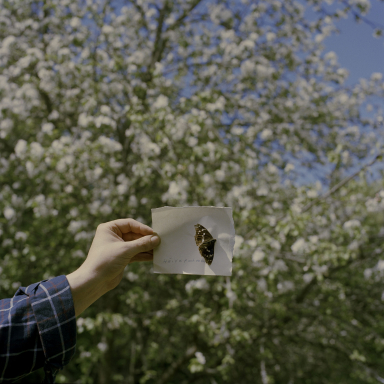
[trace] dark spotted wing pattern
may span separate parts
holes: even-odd
[[[199,224],[194,225],[196,233],[195,236],[195,240],[196,244],[199,248],[199,251],[201,255],[205,260],[208,265],[211,265],[214,255],[214,246],[216,241],[208,231],[206,228]]]

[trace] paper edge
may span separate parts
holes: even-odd
[[[186,275],[203,276],[232,276],[232,267],[230,273],[231,274],[206,274],[202,275],[202,274],[191,273],[169,272],[161,272],[153,271],[152,274],[164,274],[181,275]]]
[[[232,210],[232,207],[225,207],[207,206],[185,206],[179,207],[167,206],[163,206],[165,207],[151,208],[151,212],[153,212],[157,210],[171,209],[175,209],[192,208],[207,208],[224,209],[228,209]],[[232,222],[233,224],[233,220],[232,218]]]
[[[232,208],[230,207],[231,212],[229,213],[228,211],[227,213],[230,219],[232,227],[231,226],[231,231],[232,247],[230,243],[229,245],[231,249],[232,257],[231,263],[233,264],[234,253],[235,237],[236,235],[234,223],[233,214]],[[232,269],[231,271],[231,276],[232,274]]]
[[[234,255],[235,235],[236,235],[233,216],[233,212],[232,207],[227,207],[205,206],[185,206],[179,207],[167,206],[156,208],[151,208],[151,216],[154,211],[165,210],[171,208],[171,209],[192,208],[208,208],[225,209],[227,214],[229,217],[231,225],[231,236],[229,241],[230,243],[232,238],[232,244],[229,243],[229,247],[231,250],[232,256],[231,263],[230,274],[208,274],[210,275],[204,274],[205,275],[199,274],[190,273],[170,272],[161,272],[153,270],[152,274],[161,274],[184,275],[207,276],[227,276],[231,277],[233,272],[233,259]],[[153,262],[153,268],[155,265]]]

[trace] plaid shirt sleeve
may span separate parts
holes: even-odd
[[[76,340],[76,320],[73,300],[67,277],[63,275],[24,287],[19,288],[12,299],[6,299],[0,300],[0,383],[10,383],[26,376],[34,370],[45,367],[45,383],[54,383],[57,372],[69,363],[75,352]]]

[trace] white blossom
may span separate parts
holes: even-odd
[[[268,32],[267,34],[266,32],[266,39],[268,42],[272,42],[276,37],[276,34],[272,32]]]
[[[316,244],[318,243],[319,239],[320,238],[316,235],[312,235],[314,236],[309,236],[309,239],[311,243]]]
[[[50,123],[45,123],[42,125],[42,129],[41,129],[43,133],[45,133],[49,135],[51,134],[54,128],[54,125],[53,124],[49,122]]]
[[[286,264],[283,260],[279,259],[278,261],[277,259],[273,265],[273,270],[276,271],[287,271],[288,269],[288,268]]]
[[[201,130],[201,129],[200,125],[196,124],[191,124],[190,127],[190,129],[193,135],[194,135],[198,134]]]
[[[127,214],[142,222],[151,221],[147,208],[158,204],[178,206],[189,205],[235,206],[234,217],[237,224],[234,248],[232,287],[223,285],[223,280],[199,276],[184,284],[179,300],[167,301],[178,310],[189,310],[200,331],[213,335],[214,343],[228,354],[222,366],[238,367],[237,355],[229,345],[238,341],[245,349],[247,330],[237,333],[238,313],[244,313],[244,323],[252,323],[253,309],[258,308],[261,320],[269,309],[295,300],[308,282],[318,279],[318,288],[305,303],[316,314],[329,295],[352,306],[357,301],[344,288],[342,274],[332,275],[332,281],[321,278],[341,262],[339,258],[355,257],[360,247],[373,251],[374,261],[360,270],[354,263],[346,266],[351,273],[361,273],[371,292],[384,272],[381,247],[366,243],[368,233],[375,234],[376,220],[384,209],[384,190],[378,193],[356,178],[350,180],[326,201],[301,214],[308,201],[326,192],[330,187],[312,182],[325,179],[332,163],[342,160],[339,176],[343,179],[356,166],[369,162],[368,157],[382,149],[383,108],[380,104],[384,89],[382,73],[377,72],[354,84],[344,85],[349,72],[340,66],[336,53],[323,51],[322,43],[336,28],[336,16],[340,19],[369,6],[368,0],[347,0],[345,5],[335,2],[329,15],[320,15],[322,2],[307,2],[320,21],[307,20],[307,8],[300,2],[269,1],[207,2],[190,11],[190,2],[168,2],[163,28],[157,29],[164,2],[137,0],[134,5],[116,6],[91,0],[55,0],[51,2],[35,2],[32,14],[29,1],[6,1],[7,7],[0,7],[0,19],[4,34],[0,42],[0,146],[0,166],[1,244],[6,251],[0,289],[7,290],[20,280],[18,266],[23,260],[38,265],[47,256],[62,222],[69,238],[67,250],[58,248],[57,267],[47,266],[43,279],[66,264],[81,263],[95,234],[95,219],[111,220],[116,213]],[[155,316],[145,319],[145,326],[174,312],[149,308],[153,304],[146,289],[128,291],[130,312],[141,299]],[[136,267],[125,274],[127,284],[146,283],[145,268]],[[216,314],[203,313],[205,301],[228,310],[200,325],[201,320]],[[97,326],[94,318],[78,319],[79,333]],[[197,351],[189,365],[204,369],[205,357]],[[219,236],[215,248],[215,261],[227,240]],[[194,293],[200,302],[195,309],[184,305]],[[121,326],[117,317],[105,320],[109,330]],[[49,227],[50,236],[35,236],[49,222],[58,224]],[[354,234],[350,240],[340,239],[340,226]],[[328,338],[316,323],[312,326],[313,335]],[[22,212],[32,209],[33,219],[24,224]],[[37,238],[39,248],[28,246],[24,242]],[[301,329],[308,321],[305,313],[296,326]],[[124,321],[134,328],[136,320],[124,315]],[[95,342],[104,352],[108,344],[102,339]],[[274,381],[273,358],[268,373]],[[48,3],[50,12],[45,14],[41,3]],[[278,347],[279,337],[276,333],[271,340]],[[237,296],[236,311],[230,308]],[[160,285],[168,282],[159,276]],[[248,291],[255,284],[257,292]]]
[[[264,259],[265,255],[265,254],[262,250],[258,249],[252,254],[252,260],[255,264],[256,263]]]
[[[293,212],[297,214],[300,214],[302,210],[302,208],[299,204],[295,202],[295,203],[292,204],[290,208],[292,211]]]
[[[166,96],[162,95],[158,96],[158,97],[153,105],[153,108],[158,109],[164,108],[168,106],[168,98]]]
[[[78,120],[78,122],[79,126],[84,127],[86,127],[89,123],[89,122],[93,120],[94,119],[90,116],[87,116],[87,114],[83,112],[79,115]]]
[[[23,158],[27,150],[27,143],[25,140],[21,139],[19,139],[15,147],[15,152],[17,157]]]
[[[77,217],[79,214],[79,209],[76,207],[72,208],[71,208],[69,213],[71,217]]]
[[[64,189],[64,190],[66,193],[70,193],[73,192],[73,186],[71,185],[67,185]]]
[[[250,60],[245,60],[241,65],[240,69],[243,76],[248,76],[253,74],[255,70],[256,66],[255,63]]]
[[[113,33],[115,29],[110,25],[106,25],[105,23],[101,29],[102,33],[109,34]]]
[[[258,64],[256,66],[256,71],[257,75],[261,78],[266,78],[273,74],[275,72],[274,68],[266,65]]]
[[[257,280],[257,285],[259,290],[263,292],[267,291],[268,285],[267,286],[267,281],[263,278],[261,278]]]
[[[111,113],[111,109],[110,107],[106,105],[102,105],[100,109],[100,112],[105,115],[109,116]]]
[[[108,116],[100,115],[95,118],[93,118],[94,123],[97,128],[99,128],[103,125],[109,125],[113,127],[115,127],[117,123]],[[82,117],[81,124],[83,124],[84,125],[87,120],[87,122],[91,119]]]
[[[32,142],[30,146],[30,148],[31,156],[35,159],[40,160],[44,153],[44,149],[40,143],[36,142]]]
[[[291,249],[294,254],[298,254],[303,252],[306,248],[306,244],[305,239],[301,238],[300,238],[295,241],[295,242],[291,247]]]
[[[273,135],[273,133],[271,129],[267,128],[265,129],[261,132],[260,137],[262,140],[266,140],[270,139]]]
[[[75,157],[72,155],[65,155],[65,156],[61,158],[58,162],[56,166],[56,170],[59,172],[64,172],[67,168],[69,166],[75,161]]]
[[[165,201],[168,199],[177,199],[180,201],[184,201],[187,197],[186,189],[189,185],[188,181],[184,179],[181,179],[176,182],[177,181],[172,181],[170,182],[168,191],[162,196],[162,200]]]
[[[269,190],[267,186],[264,185],[257,188],[256,192],[257,196],[267,196],[269,192]]]
[[[244,132],[244,128],[239,126],[235,126],[231,128],[231,133],[235,135],[240,135]]]
[[[356,219],[355,219],[347,221],[343,224],[343,228],[348,230],[349,229],[356,227],[360,227],[361,225],[360,221]]]
[[[138,275],[130,271],[128,271],[127,275],[126,273],[126,278],[130,281],[132,282],[136,281],[139,277]]]
[[[104,215],[108,215],[112,213],[112,207],[108,204],[103,204],[99,209],[100,213],[102,213]]]
[[[233,253],[236,254],[238,254],[240,251],[242,245],[244,241],[244,238],[242,236],[236,235],[235,236],[235,241]]]
[[[98,213],[98,210],[101,204],[102,203],[98,200],[93,201],[90,205],[89,203],[88,207],[89,211],[94,215]]]
[[[17,240],[21,239],[25,241],[26,240],[28,236],[25,232],[19,231],[17,233],[16,231],[15,238]]]
[[[103,342],[101,342],[97,344],[98,349],[102,352],[105,352],[108,348],[108,347],[107,343]]]
[[[281,292],[285,292],[293,290],[294,288],[295,287],[293,282],[291,281],[284,281],[277,284],[277,289]]]
[[[269,242],[271,247],[277,250],[280,250],[281,249],[281,245],[279,241],[275,239],[271,239],[273,240],[269,240],[271,241]],[[272,224],[270,221],[270,225],[273,226],[276,224],[276,219]]]
[[[314,274],[312,273],[307,273],[303,275],[303,279],[306,284],[307,282],[307,284],[311,282],[314,277]]]
[[[77,17],[75,17],[71,19],[70,24],[72,28],[79,28],[81,25],[81,20]]]
[[[28,175],[31,179],[34,175],[34,172],[33,172],[35,168],[33,163],[32,162],[28,160],[25,165],[27,170]]]
[[[128,185],[126,184],[120,184],[117,186],[117,190],[120,195],[124,195],[127,191],[128,189]]]
[[[384,269],[384,260],[379,260],[377,264],[377,268],[379,271],[383,271]]]
[[[196,358],[199,363],[203,365],[206,363],[206,360],[204,356],[201,352],[196,352],[195,355]]]
[[[284,169],[285,172],[289,172],[294,169],[295,169],[295,166],[291,163],[287,163]]]
[[[372,275],[373,272],[372,269],[368,268],[364,270],[364,275],[365,279],[369,279]]]
[[[267,168],[268,172],[270,172],[272,174],[277,174],[279,173],[279,169],[273,164],[272,163],[268,163]]]
[[[196,280],[191,280],[186,284],[185,288],[187,292],[191,292],[194,289],[206,290],[209,289],[209,286],[205,278],[201,278]]]
[[[383,74],[378,72],[374,72],[376,73],[372,73],[371,78],[372,81],[381,81],[383,77]]]
[[[1,121],[0,122],[0,138],[5,138],[9,132],[10,132],[13,127],[14,124],[12,120],[10,119],[5,119]]]
[[[315,265],[311,268],[316,272],[317,275],[322,275],[326,274],[328,270],[328,266],[327,265],[323,265],[319,266]]]
[[[132,195],[129,198],[129,202],[128,200],[129,205],[133,207],[137,207],[138,204],[136,196]]]
[[[195,137],[190,137],[188,140],[188,146],[193,147],[197,145],[198,141],[199,140]]]
[[[309,198],[316,198],[318,196],[318,192],[315,190],[308,190],[306,193]]]
[[[2,40],[2,48],[4,51],[5,52],[9,52],[9,49],[10,45],[16,42],[16,37],[12,35],[10,35],[6,37]]]
[[[144,134],[140,136],[139,141],[139,145],[141,154],[145,156],[157,156],[160,154],[161,150],[158,144],[152,142],[148,136]]]
[[[348,245],[348,249],[351,250],[357,250],[359,247],[359,242],[356,240],[354,240]]]
[[[87,221],[83,220],[77,220],[79,221],[73,220],[72,220],[69,225],[68,228],[69,231],[73,234],[77,233],[80,229],[84,228],[87,224]]]
[[[107,153],[113,153],[121,150],[122,148],[122,146],[118,141],[110,139],[104,136],[100,136],[98,139],[99,143],[101,143],[104,151]]]
[[[15,210],[13,208],[9,207],[8,207],[4,209],[3,213],[5,218],[8,220],[12,219],[16,214]]]
[[[92,238],[93,238],[94,233],[87,233],[86,231],[82,231],[78,233],[77,232],[75,236],[74,235],[74,239],[76,242],[80,240],[88,240]]]
[[[225,180],[225,174],[224,170],[223,170],[220,169],[215,171],[215,176],[218,181],[220,181],[220,182]]]

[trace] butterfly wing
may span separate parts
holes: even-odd
[[[214,255],[214,247],[216,240],[217,239],[211,239],[211,240],[204,242],[203,243],[199,245],[199,251],[201,255],[205,260],[205,261],[209,266],[212,263]]]
[[[213,239],[212,235],[210,234],[206,228],[199,224],[195,224],[197,225],[194,225],[196,233],[195,236],[195,241],[197,246],[199,246],[203,243],[205,242]]]
[[[199,224],[194,225],[196,231],[195,238],[196,245],[199,247],[199,251],[201,255],[205,260],[208,265],[211,265],[214,255],[214,246],[216,241],[209,232],[206,228]]]

